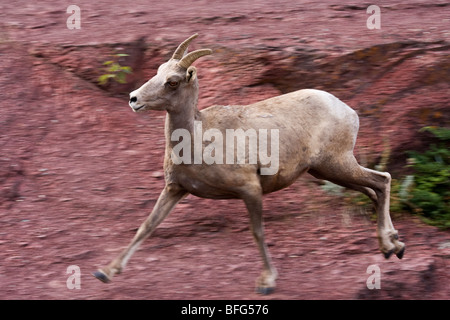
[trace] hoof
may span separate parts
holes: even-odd
[[[400,259],[402,259],[405,251],[405,245],[400,251],[396,253],[396,256]]]
[[[385,259],[389,259],[390,257],[394,252],[394,250],[389,250],[389,251],[384,253],[384,255]]]
[[[92,273],[93,276],[98,279],[104,283],[106,283],[110,282],[110,280],[107,276],[106,274],[99,270],[97,271]]]
[[[275,288],[271,287],[257,287],[256,290],[257,293],[260,294],[264,295],[268,295],[274,292]]]

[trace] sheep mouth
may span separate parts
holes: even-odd
[[[145,103],[144,105],[142,105],[136,108],[131,108],[136,112],[145,107]]]

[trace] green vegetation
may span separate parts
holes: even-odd
[[[104,62],[105,69],[106,73],[99,76],[98,81],[100,85],[106,85],[110,79],[112,79],[119,83],[126,83],[126,75],[132,73],[131,67],[127,66],[121,66],[118,61],[120,57],[125,57],[129,54],[112,54],[113,59]]]
[[[440,142],[431,144],[428,150],[422,153],[416,152],[409,152],[409,166],[413,168],[414,172],[414,182],[412,187],[406,200],[408,205],[413,211],[421,216],[425,222],[444,228],[450,228],[450,129],[446,128],[430,127],[425,127],[421,131],[427,131],[432,133]]]

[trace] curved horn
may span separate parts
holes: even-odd
[[[212,50],[210,49],[200,49],[192,52],[191,52],[185,56],[178,62],[178,66],[187,69],[194,61],[203,56],[212,54]]]
[[[191,41],[198,37],[198,34],[196,33],[181,43],[173,54],[172,59],[176,59],[179,60],[183,58],[183,55],[186,50],[188,47]]]

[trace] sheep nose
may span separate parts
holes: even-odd
[[[131,102],[129,103],[133,103],[137,101],[137,97],[135,96],[133,97],[131,97],[129,101]]]

